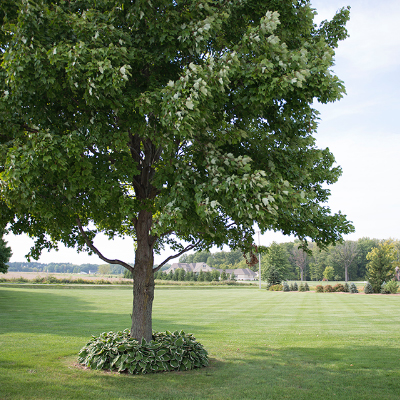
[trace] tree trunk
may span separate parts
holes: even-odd
[[[131,336],[140,342],[143,338],[147,341],[152,340],[152,307],[154,296],[154,279],[153,266],[154,256],[153,252],[154,238],[150,235],[150,231],[152,222],[152,214],[144,210],[139,212],[138,219],[136,224],[137,244],[137,248],[135,254],[135,264],[133,274],[133,304],[132,319]]]
[[[302,268],[300,269],[301,275],[301,281],[303,281],[303,272],[304,272]]]
[[[348,282],[348,266],[345,266],[345,282]]]

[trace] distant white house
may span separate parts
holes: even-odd
[[[175,263],[171,265],[171,267],[163,272],[168,273],[172,271],[174,273],[176,269],[181,269],[187,272],[193,272],[198,274],[201,271],[205,272],[210,271],[210,272],[216,269],[209,266],[205,263]],[[221,274],[224,271],[230,277],[233,272],[235,280],[242,281],[252,281],[257,279],[258,274],[248,268],[243,269],[227,269],[225,270],[221,269],[217,269]]]
[[[258,275],[258,274],[248,268],[244,268],[246,269],[226,269],[225,272],[228,275],[234,274],[236,280],[247,281],[252,281],[257,279]],[[218,270],[222,273],[223,270]]]
[[[170,271],[174,272],[178,269],[182,269],[186,272],[191,272],[198,273],[201,271],[205,272],[209,271],[213,271],[211,270],[215,269],[209,266],[205,263],[173,263],[170,268],[165,271],[164,272],[168,274]]]

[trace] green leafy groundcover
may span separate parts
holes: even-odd
[[[130,337],[130,332],[128,328],[123,331],[103,333],[98,337],[92,336],[92,339],[80,350],[79,355],[78,362],[93,369],[116,370],[120,372],[126,371],[132,374],[139,374],[152,373],[166,371],[182,371],[208,366],[208,353],[200,343],[196,341],[192,334],[186,334],[182,331],[168,332],[154,332],[152,340],[149,342],[143,339],[141,343]]]

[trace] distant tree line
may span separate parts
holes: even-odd
[[[379,272],[373,272],[371,268],[379,261],[371,258],[371,254],[380,254],[378,250],[387,249],[384,244],[390,242],[391,275],[396,265],[400,266],[400,242],[393,240],[382,240],[365,237],[355,241],[344,241],[321,251],[313,242],[309,244],[309,254],[299,248],[300,242],[273,243],[269,246],[261,257],[262,279],[266,281],[298,280],[317,281],[325,280],[332,281],[366,280]],[[95,273],[115,275],[124,274],[125,277],[131,277],[129,271],[118,265],[102,264],[85,264],[77,265],[70,263],[8,262],[8,271],[63,273]],[[242,253],[237,250],[232,251],[223,251],[212,253],[208,251],[201,251],[190,254],[185,254],[178,259],[180,263],[196,263],[203,262],[212,267],[223,270],[241,268],[248,268],[258,272],[258,264],[248,265]],[[166,275],[165,270],[169,268],[171,264],[165,264],[162,269],[156,273],[155,279],[183,281],[198,280],[202,281],[227,280],[232,278],[223,272],[215,271],[207,273],[203,272],[198,275],[180,269]]]
[[[365,237],[355,241],[346,241],[329,246],[326,250],[321,250],[313,243],[309,244],[310,255],[299,248],[300,242],[296,241],[284,243],[272,243],[261,257],[262,273],[262,279],[268,281],[270,273],[276,275],[277,279],[317,281],[327,280],[331,281],[366,280],[368,273],[367,267],[370,260],[366,257],[371,251],[387,241]],[[213,253],[206,251],[201,251],[191,254],[185,254],[179,258],[179,262],[190,263],[204,262],[213,267],[220,269],[250,268],[254,271],[258,271],[258,264],[249,266],[240,251],[224,251]],[[400,259],[400,242],[392,240],[395,256]]]

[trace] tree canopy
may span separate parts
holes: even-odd
[[[37,259],[43,249],[57,248],[57,243],[97,253],[106,263],[122,265],[134,274],[134,301],[132,334],[137,337],[151,338],[151,308],[154,286],[153,257],[167,243],[178,256],[190,249],[226,245],[247,252],[252,249],[255,222],[261,231],[278,230],[325,246],[354,229],[342,213],[332,214],[326,203],[330,192],[326,185],[335,182],[342,173],[329,149],[318,149],[315,144],[318,114],[312,105],[314,101],[325,103],[340,99],[345,92],[344,85],[332,71],[335,47],[348,35],[344,26],[350,15],[346,7],[318,27],[312,22],[315,12],[306,0],[233,1],[223,0],[186,1],[149,0],[8,0],[1,3],[0,134],[0,191],[1,225],[9,224],[14,234],[25,232],[36,240],[29,254]],[[136,243],[134,268],[123,260],[107,258],[92,242],[100,231],[109,236],[132,236]]]

